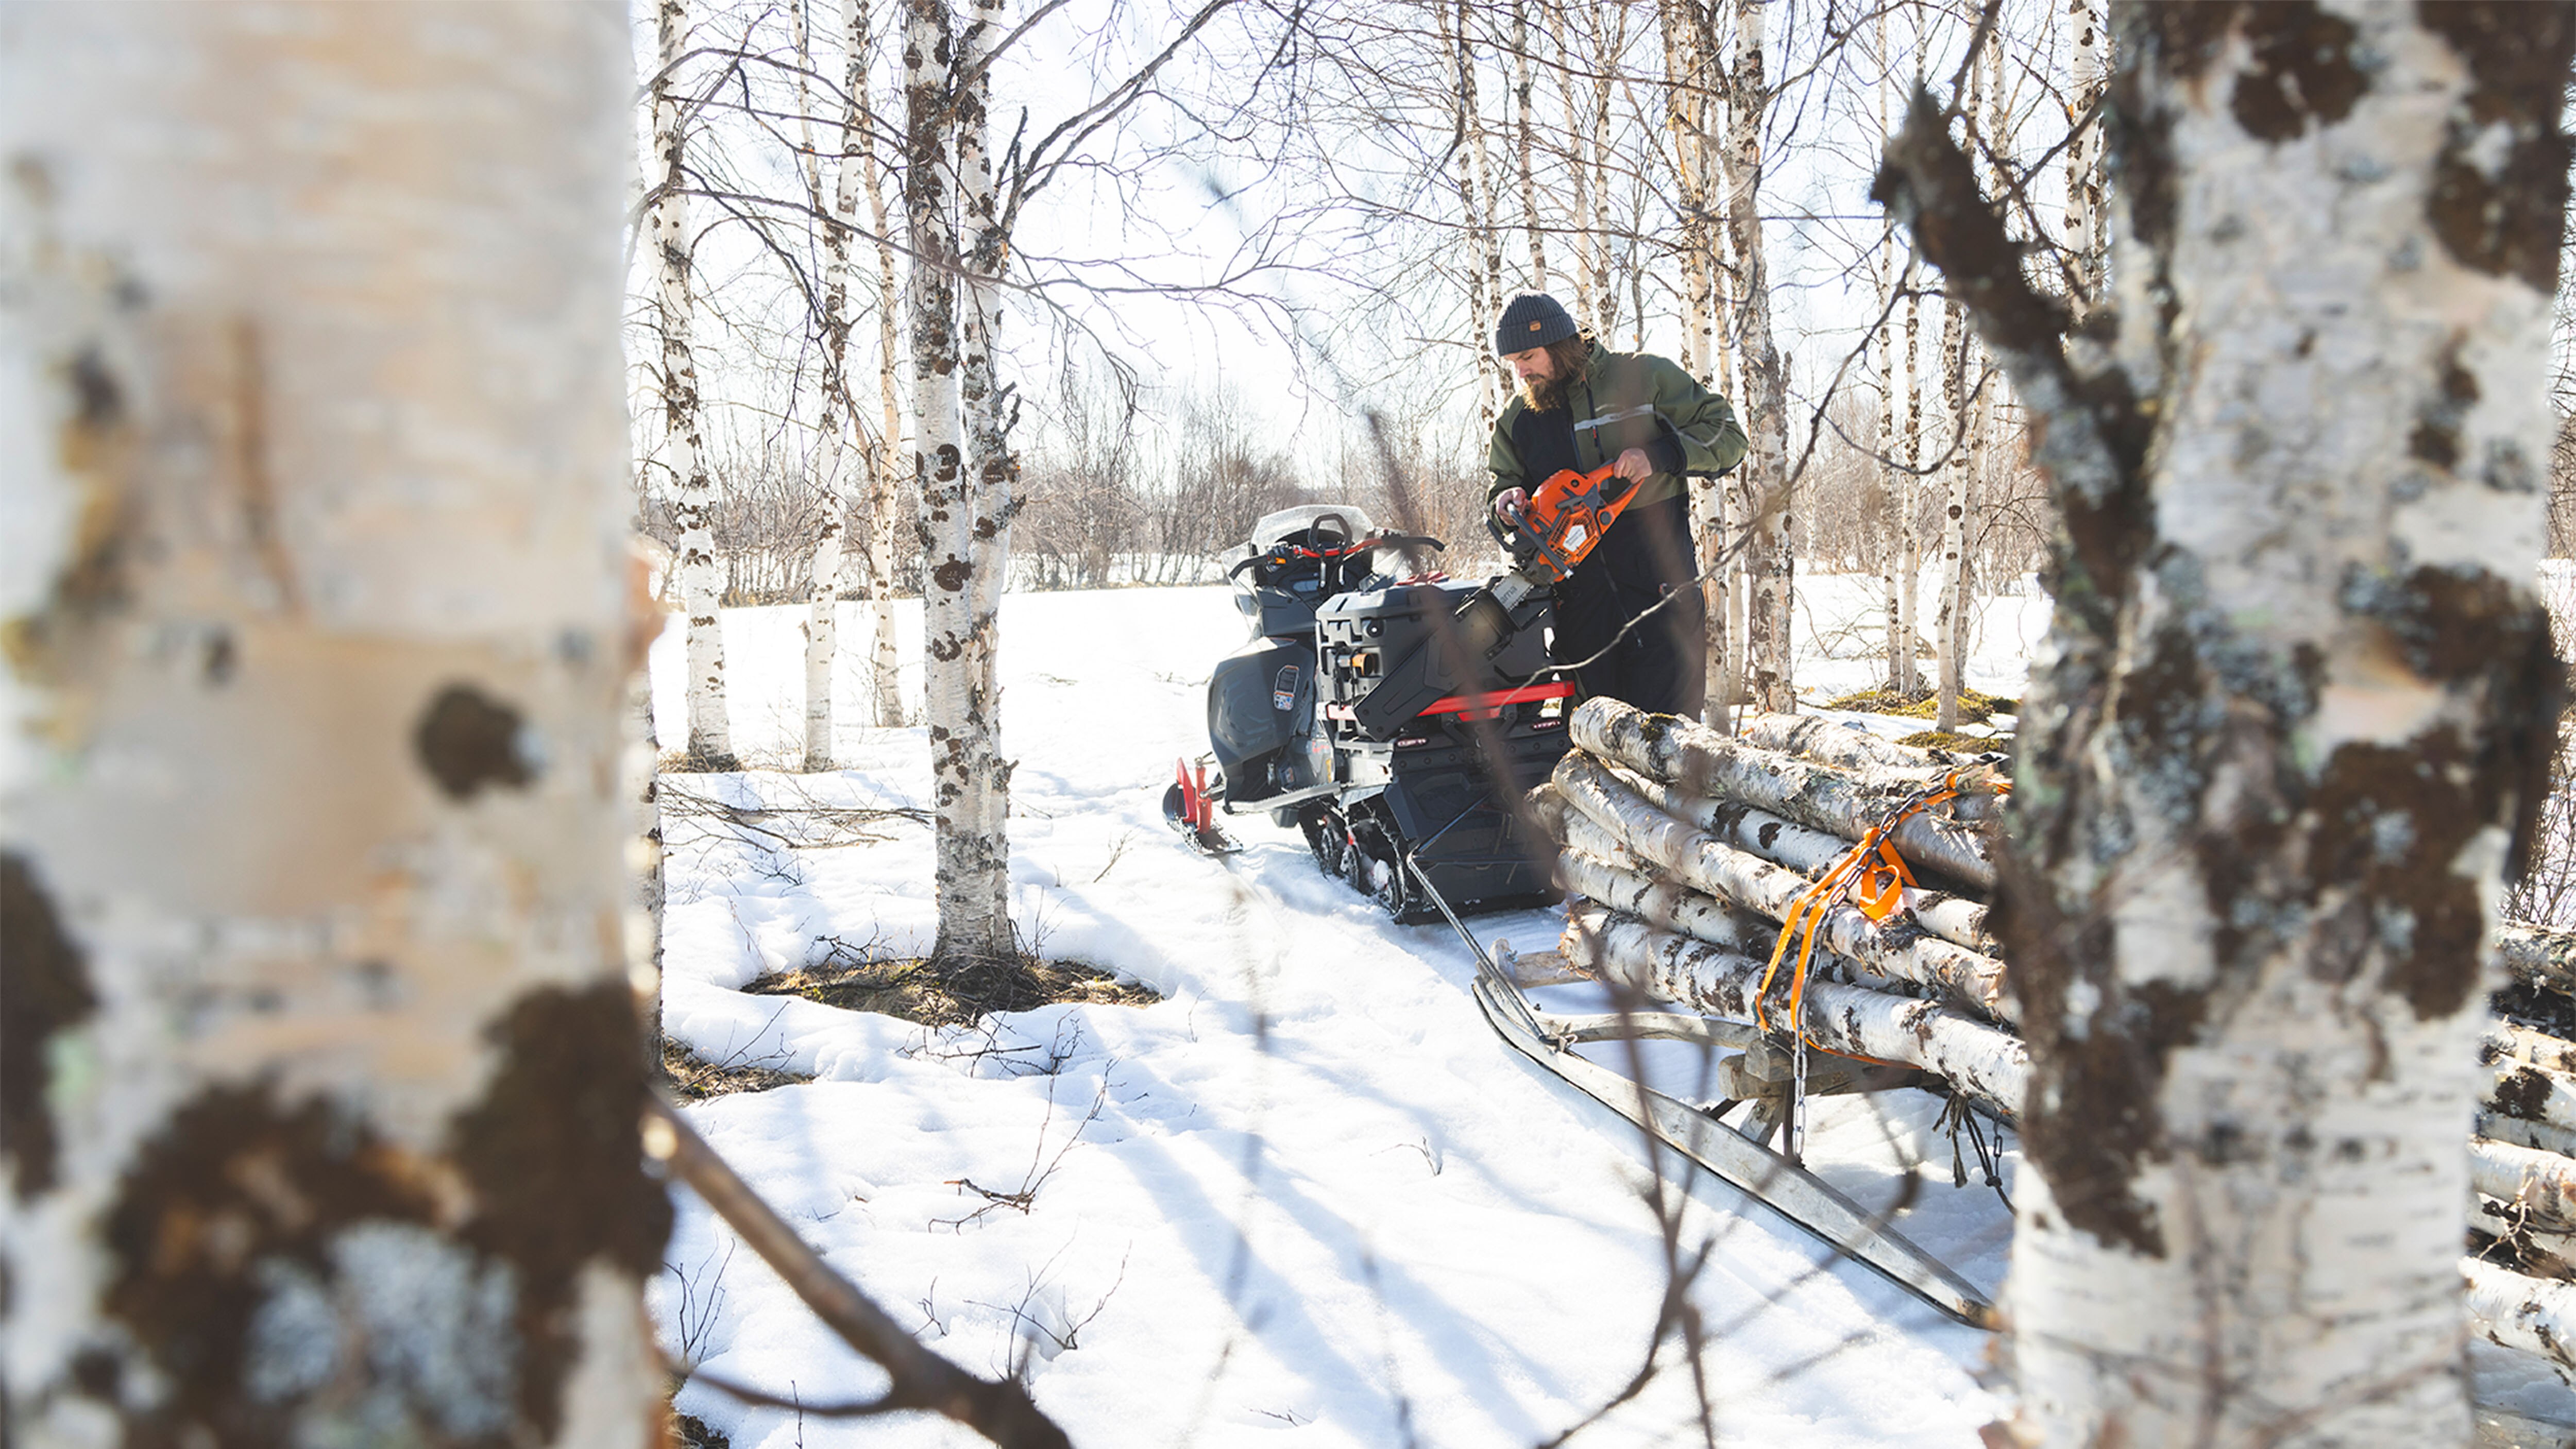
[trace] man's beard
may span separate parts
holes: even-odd
[[[1544,379],[1526,378],[1522,380],[1521,393],[1526,406],[1533,411],[1544,413],[1559,410],[1566,406],[1567,386],[1565,378],[1561,374],[1553,373]]]

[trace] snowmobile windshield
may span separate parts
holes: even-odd
[[[1303,505],[1263,515],[1254,525],[1248,551],[1263,551],[1282,543],[1292,541],[1311,546],[1308,532],[1322,522],[1325,532],[1356,540],[1374,530],[1374,524],[1365,511],[1350,505]]]

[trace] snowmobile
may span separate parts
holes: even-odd
[[[1218,664],[1209,684],[1208,721],[1216,777],[1183,761],[1164,812],[1194,847],[1214,853],[1241,849],[1214,816],[1266,810],[1277,825],[1299,828],[1324,874],[1345,879],[1405,923],[1437,920],[1443,903],[1457,911],[1553,902],[1552,847],[1525,824],[1513,803],[1546,777],[1566,747],[1565,720],[1575,685],[1548,672],[1549,585],[1565,576],[1616,517],[1632,487],[1606,470],[1556,475],[1495,537],[1515,554],[1515,568],[1480,586],[1409,568],[1407,555],[1446,549],[1440,539],[1380,531],[1358,507],[1312,504],[1263,516],[1228,573],[1254,638]]]

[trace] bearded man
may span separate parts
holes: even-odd
[[[1607,695],[1648,711],[1697,717],[1705,700],[1705,617],[1683,474],[1722,474],[1742,460],[1749,444],[1728,403],[1667,358],[1608,350],[1582,331],[1557,300],[1530,292],[1511,299],[1497,325],[1495,349],[1513,369],[1521,387],[1496,420],[1489,456],[1491,506],[1505,524],[1541,482],[1564,469],[1590,472],[1608,463],[1637,490],[1611,528],[1556,591],[1551,657],[1571,666],[1583,696]]]

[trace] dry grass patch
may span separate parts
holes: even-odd
[[[1146,1007],[1162,999],[1148,987],[1120,982],[1112,974],[1076,961],[1049,962],[1029,954],[1014,960],[943,977],[921,958],[824,965],[771,974],[749,984],[744,990],[757,994],[790,995],[845,1009],[874,1012],[933,1027],[968,1025],[992,1013],[1024,1011],[1059,1002]]]
[[[682,1044],[665,1037],[661,1044],[661,1067],[675,1094],[687,1103],[739,1092],[756,1091],[814,1080],[810,1075],[783,1071],[757,1062],[735,1059],[719,1063],[705,1061]]]
[[[1975,736],[1936,730],[1921,731],[1898,739],[1896,743],[1904,746],[1943,751],[1956,754],[1981,755],[1992,753],[2010,754],[2013,741],[2010,735]]]
[[[1910,695],[1880,688],[1845,695],[1827,702],[1825,708],[1855,711],[1929,720],[1937,717],[1937,696],[1932,692]],[[1984,722],[1993,714],[2018,715],[2021,703],[2015,698],[1990,696],[1963,687],[1959,699],[1959,718],[1967,722]],[[1920,736],[1903,743],[1920,743]]]

